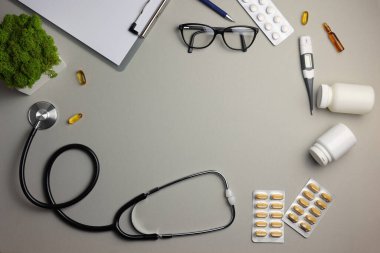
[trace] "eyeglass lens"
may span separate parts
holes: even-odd
[[[185,42],[188,46],[195,48],[203,48],[208,46],[212,41],[214,37],[215,33],[213,29],[209,27],[201,25],[188,25],[183,27],[183,31],[182,31]]]
[[[224,38],[225,42],[230,48],[238,50],[246,51],[248,47],[252,44],[255,37],[255,31],[250,28],[246,27],[233,27],[229,28],[224,29]]]

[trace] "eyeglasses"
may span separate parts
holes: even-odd
[[[193,49],[202,49],[208,47],[214,40],[217,34],[222,35],[223,40],[227,47],[234,50],[238,50],[246,52],[248,48],[252,45],[255,39],[258,32],[258,28],[249,26],[233,26],[225,28],[217,27],[211,27],[207,25],[194,23],[189,23],[185,24],[179,25],[178,29],[181,31],[182,37],[185,43],[188,47],[188,53],[191,53]]]

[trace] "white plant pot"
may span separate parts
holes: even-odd
[[[17,90],[27,95],[31,95],[32,94],[40,88],[50,80],[53,79],[48,76],[49,75],[43,74],[42,74],[40,79],[37,81],[35,83],[32,87],[32,88],[27,87],[25,88],[17,88]],[[53,66],[53,70],[58,74],[64,69],[66,68],[66,64],[60,57],[60,64]]]

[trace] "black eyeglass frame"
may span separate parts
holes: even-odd
[[[259,31],[259,29],[255,27],[243,25],[239,25],[227,27],[223,28],[224,27],[212,27],[208,25],[197,23],[186,23],[178,26],[178,28],[181,32],[181,35],[185,44],[187,45],[189,50],[188,51],[190,54],[192,51],[192,49],[202,49],[206,48],[212,44],[218,34],[222,36],[224,43],[227,47],[233,50],[241,51],[246,52],[248,48],[252,45]],[[197,26],[195,25],[204,26],[209,28],[214,31],[214,35],[211,41],[205,46],[199,47],[191,45],[188,44],[183,33],[184,27],[189,26]],[[252,29],[253,32],[254,30],[254,36],[251,42],[247,47],[247,45],[243,45],[241,49],[234,48],[229,45],[228,44],[225,38],[224,34],[227,29],[236,28],[247,28]]]

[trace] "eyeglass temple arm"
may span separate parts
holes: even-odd
[[[242,51],[245,52],[247,51],[247,48],[244,36],[243,34],[240,34],[240,38],[242,47]]]
[[[188,49],[188,53],[192,53],[193,49],[194,40],[195,36],[201,33],[203,33],[206,31],[198,31],[196,32],[195,32],[191,35],[189,44]]]

